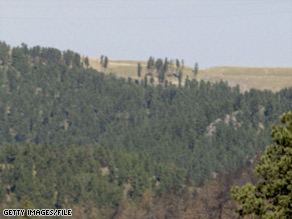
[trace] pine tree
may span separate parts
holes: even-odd
[[[101,55],[100,60],[100,65],[103,66],[104,56],[105,55]]]
[[[142,68],[141,63],[138,63],[137,70],[138,77],[141,77],[141,72]]]
[[[148,61],[147,64],[147,66],[148,74],[152,75],[155,63],[155,59],[151,56]]]
[[[73,65],[77,67],[80,67],[81,65],[81,60],[80,62],[81,58],[80,55],[77,53],[75,53],[73,60]]]
[[[196,61],[193,72],[194,73],[194,77],[195,79],[198,73],[199,69],[199,68],[198,64]]]
[[[64,61],[67,66],[71,66],[73,63],[74,55],[75,55],[73,51],[69,50],[68,50],[64,52],[63,53],[63,57]],[[41,49],[40,50],[41,52]]]
[[[144,78],[144,87],[147,87],[148,85],[148,79],[146,75]]]
[[[150,82],[153,86],[154,82],[154,78],[152,76],[150,79]]]
[[[158,73],[162,68],[163,66],[163,60],[159,58],[158,58],[155,63],[155,67]]]
[[[169,67],[169,62],[167,58],[166,57],[164,63],[163,67],[163,71],[166,73],[168,73]]]
[[[4,65],[8,62],[9,56],[9,52],[10,48],[5,42],[1,42],[0,40],[0,66],[1,64]]]
[[[183,86],[182,85],[182,80],[183,74],[181,69],[179,72],[178,80],[179,84],[179,87]]]
[[[162,70],[161,70],[158,75],[158,79],[161,84],[164,80],[165,78],[165,72]]]
[[[190,84],[190,81],[188,76],[186,76],[185,83],[185,87],[187,87],[188,88]]]
[[[177,58],[176,61],[176,71],[177,73],[180,68],[180,62]]]
[[[249,183],[242,187],[234,186],[231,191],[233,197],[242,204],[241,208],[236,211],[242,216],[249,215],[254,215],[263,218],[291,218],[292,212],[292,113],[290,110],[288,113],[284,113],[280,118],[281,122],[285,124],[285,126],[276,125],[272,127],[272,132],[271,136],[275,144],[267,147],[265,151],[265,155],[262,156],[255,170],[255,172],[260,178],[259,182],[254,186]]]
[[[184,60],[182,58],[181,63],[181,68],[183,71],[184,67]]]
[[[87,69],[89,66],[89,61],[88,57],[85,57],[84,63]]]
[[[109,57],[105,56],[103,64],[104,72],[106,71],[108,64],[108,58]]]
[[[173,60],[170,60],[169,65],[169,69],[170,73],[175,73],[173,72],[174,70],[174,65]]]

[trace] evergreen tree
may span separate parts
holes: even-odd
[[[184,60],[182,58],[181,63],[181,69],[184,69]]]
[[[66,65],[69,66],[72,64],[73,64],[74,54],[74,52],[70,50],[66,50],[68,51],[63,52],[63,58]]]
[[[150,82],[153,86],[154,82],[154,78],[152,76],[150,79]]]
[[[101,55],[100,60],[100,65],[103,66],[104,56],[105,55]]]
[[[29,52],[27,44],[23,43],[21,43],[21,47],[25,54],[29,54],[27,53]]]
[[[142,69],[141,63],[138,63],[137,69],[137,73],[138,77],[141,77],[141,73]]]
[[[86,68],[90,67],[89,66],[89,61],[88,57],[85,57],[84,63],[85,63]]]
[[[158,73],[162,68],[163,66],[163,60],[159,58],[158,58],[155,63],[155,67]]]
[[[174,70],[174,65],[173,60],[170,60],[169,65],[169,70],[171,73],[175,73],[173,72]]]
[[[40,46],[37,46],[33,47],[31,50],[30,48],[30,53],[33,58],[37,57],[41,55],[41,47]]]
[[[160,72],[158,74],[158,78],[160,83],[162,83],[163,82],[165,78],[165,74],[164,70],[160,70]]]
[[[185,87],[188,88],[190,84],[190,81],[188,76],[186,76],[185,83]]]
[[[147,63],[147,66],[148,74],[152,74],[155,67],[154,68],[155,64],[155,60],[151,55]]]
[[[272,127],[272,132],[271,136],[275,144],[267,147],[265,151],[265,155],[262,156],[255,170],[255,172],[260,178],[259,182],[254,186],[250,184],[247,184],[241,188],[237,186],[233,187],[231,192],[233,197],[242,204],[241,208],[237,211],[241,216],[250,215],[255,215],[261,218],[291,218],[292,212],[292,113],[290,110],[288,113],[284,113],[280,118],[281,122],[285,124],[285,126],[276,125]]]
[[[108,64],[108,58],[109,57],[105,56],[103,64],[104,72],[106,71]]]
[[[28,58],[27,54],[26,54],[24,49],[17,47],[12,49],[12,65],[19,71],[23,74],[26,74],[28,71],[30,66],[29,65]]]
[[[178,78],[179,86],[180,88],[182,85],[182,80],[183,74],[181,69],[179,72]]]
[[[176,71],[177,73],[180,68],[180,62],[177,58],[176,61]]]
[[[9,44],[8,46],[5,42],[1,42],[0,40],[0,62],[1,60],[0,66],[1,64],[3,65],[7,64],[9,57],[9,51],[10,49]]]
[[[169,68],[169,62],[167,58],[165,58],[164,65],[163,64],[163,69],[164,73],[167,73]]]
[[[80,67],[81,65],[81,59],[80,54],[76,53],[75,54],[73,60],[73,66]]]
[[[195,79],[198,73],[199,69],[199,68],[198,64],[196,61],[193,72],[194,73],[194,77]]]
[[[146,75],[144,78],[144,87],[147,87],[148,85],[148,79]]]

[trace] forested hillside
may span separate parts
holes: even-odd
[[[240,169],[268,144],[271,124],[275,123],[281,113],[291,109],[292,89],[285,89],[278,92],[252,90],[240,94],[240,87],[230,88],[225,82],[210,83],[186,80],[181,88],[164,82],[154,87],[146,78],[140,81],[115,77],[109,73],[101,73],[89,67],[88,63],[82,61],[80,55],[70,50],[63,52],[53,48],[28,47],[23,43],[21,47],[11,48],[3,42],[0,45],[0,146],[0,203],[1,207],[32,206],[39,208],[77,208],[90,218],[107,217],[112,216],[119,217],[125,206],[141,204],[145,199],[162,198],[167,194],[182,196],[190,192],[190,188],[202,186],[211,176],[215,177],[218,173]],[[144,210],[145,218],[149,209]]]

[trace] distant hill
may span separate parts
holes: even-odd
[[[292,67],[288,68],[282,67],[249,67],[229,66],[224,67],[214,67],[206,69],[201,71],[200,78],[206,80],[213,82],[214,81],[222,80],[227,81],[230,86],[234,86],[239,83],[242,92],[252,88],[256,88],[262,90],[266,89],[274,91],[278,91],[284,88],[292,86]]]
[[[235,86],[238,84],[240,87],[242,92],[249,90],[252,88],[263,90],[266,89],[274,91],[272,92],[278,91],[284,88],[292,86],[292,67],[251,67],[229,66],[218,66],[199,70],[198,79],[213,82],[222,80],[227,81],[230,86]],[[117,76],[137,78],[137,66],[140,61],[142,68],[142,77],[147,71],[147,61],[121,60],[113,60],[109,59],[108,67],[107,72],[111,72],[117,75]],[[190,79],[194,79],[193,68],[185,65],[183,73],[183,82],[187,75]],[[100,63],[100,58],[89,58],[91,68],[92,67],[100,71],[102,70]],[[167,77],[167,80],[175,84],[179,83],[177,77]]]

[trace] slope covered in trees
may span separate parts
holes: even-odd
[[[117,78],[113,75],[100,73],[83,63],[80,55],[69,50],[62,52],[54,48],[28,47],[24,44],[20,47],[11,48],[4,43],[0,43],[0,122],[1,178],[0,185],[1,197],[9,197],[0,200],[3,205],[20,205],[26,196],[33,206],[48,208],[52,206],[63,207],[73,206],[82,203],[90,203],[98,208],[118,209],[122,205],[124,196],[135,203],[139,202],[149,193],[154,197],[162,197],[165,192],[186,193],[189,186],[202,186],[205,180],[219,172],[243,168],[246,162],[251,158],[269,142],[269,126],[276,121],[281,112],[288,110],[291,103],[292,89],[285,89],[277,93],[254,90],[243,93],[239,93],[239,87],[231,88],[223,82],[210,83],[185,80],[184,86],[178,87],[169,84],[153,86],[145,80],[137,81],[131,79]]]
[[[171,189],[175,190],[178,195],[181,191],[185,172],[178,168],[172,168],[165,165],[154,162],[146,156],[142,156],[135,153],[112,152],[106,149],[96,146],[85,146],[81,147],[60,145],[27,145],[23,147],[11,146],[7,146],[0,149],[1,177],[0,197],[7,197],[6,204],[13,207],[28,208],[80,208],[87,205],[86,210],[98,215],[96,216],[113,214],[113,210],[118,207],[121,202],[126,199],[133,202],[139,201],[147,190],[152,191],[154,195],[160,195]],[[103,209],[103,212],[97,209]]]
[[[231,191],[234,198],[241,203],[241,207],[237,212],[242,216],[250,215],[262,218],[290,218],[292,214],[292,151],[292,113],[290,110],[288,113],[284,113],[280,118],[281,122],[284,123],[284,126],[273,126],[271,136],[273,140],[274,144],[267,147],[265,151],[265,155],[262,156],[255,170],[255,172],[260,179],[258,183],[254,186],[249,183],[242,187],[233,187]]]

